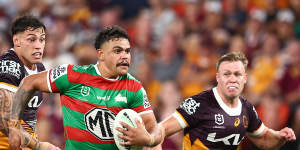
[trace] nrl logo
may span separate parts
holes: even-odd
[[[215,114],[215,123],[219,125],[222,125],[224,123],[224,119],[223,115],[219,114]]]
[[[82,86],[81,91],[81,95],[86,96],[88,96],[90,91],[90,87],[84,86]]]

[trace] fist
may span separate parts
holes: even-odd
[[[284,141],[289,141],[296,140],[296,137],[293,130],[290,128],[286,127],[282,129],[279,131],[279,134],[280,138],[286,140]]]

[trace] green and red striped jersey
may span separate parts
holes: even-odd
[[[97,65],[81,66],[65,65],[56,66],[57,67],[48,71],[47,82],[50,92],[60,93],[63,116],[63,121],[65,133],[64,134],[66,142],[66,150],[80,150],[85,149],[94,150],[107,149],[111,150],[118,149],[114,142],[112,130],[114,119],[117,113],[123,109],[127,108],[135,110],[139,114],[151,112],[152,110],[151,106],[148,100],[147,95],[141,83],[128,73],[124,76],[121,76],[114,80],[103,78],[98,69]]]

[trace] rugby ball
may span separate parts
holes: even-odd
[[[142,122],[142,118],[140,117],[138,113],[137,114],[134,110],[128,109],[123,109],[116,115],[113,126],[113,134],[115,142],[119,150],[142,150],[143,146],[139,146],[135,145],[127,146],[120,145],[120,142],[124,142],[124,140],[118,137],[118,134],[123,134],[117,130],[116,131],[116,127],[121,127],[119,128],[127,129],[121,125],[120,122],[123,122],[136,129],[137,125],[135,121],[135,117],[136,118],[141,122]]]

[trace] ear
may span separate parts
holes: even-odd
[[[104,53],[103,49],[97,49],[97,52],[98,58],[100,61],[104,61]]]
[[[17,35],[13,35],[13,43],[15,47],[20,47],[21,44],[19,43],[21,42],[18,37]]]
[[[216,76],[216,81],[219,82],[220,75],[217,71]]]

